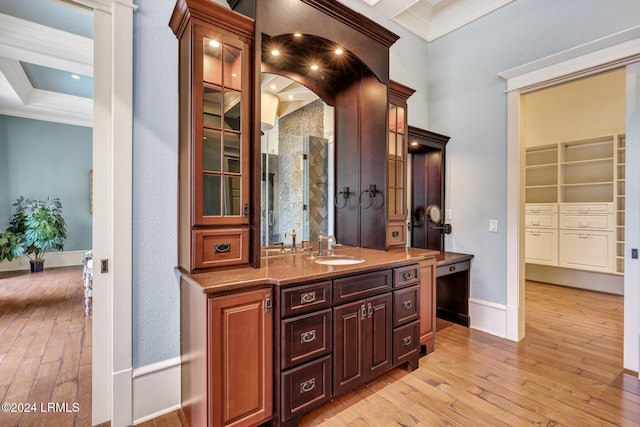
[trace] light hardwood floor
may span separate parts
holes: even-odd
[[[301,426],[513,426],[528,425],[551,426],[640,426],[640,383],[634,375],[624,373],[622,367],[623,297],[529,282],[526,286],[526,338],[517,344],[482,332],[439,321],[435,352],[420,359],[420,368],[412,373],[397,369],[329,403],[304,417]],[[90,426],[91,319],[83,314],[81,268],[48,269],[43,273],[0,273],[0,397],[2,402],[79,402],[79,413],[37,413],[21,414],[0,412],[0,426]],[[145,427],[182,427],[178,413],[172,413],[141,424]]]

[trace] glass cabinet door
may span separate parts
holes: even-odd
[[[233,40],[226,40],[213,34],[205,34],[203,30],[201,40],[201,54],[194,55],[194,61],[202,60],[201,66],[195,65],[194,80],[194,91],[197,91],[195,81],[200,81],[201,97],[193,93],[194,112],[202,112],[196,115],[194,154],[196,172],[194,190],[195,224],[207,225],[216,224],[248,224],[248,195],[249,191],[248,160],[249,121],[246,113],[248,106],[243,98],[242,86],[248,64],[248,56],[243,45]]]
[[[404,216],[405,196],[405,184],[404,173],[406,153],[405,140],[405,108],[394,104],[389,104],[389,126],[387,163],[388,163],[387,177],[388,197],[388,214],[390,218]]]

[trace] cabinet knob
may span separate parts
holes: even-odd
[[[308,343],[313,341],[316,337],[316,331],[314,330],[310,330],[312,331],[308,331],[301,334],[301,343]]]
[[[310,292],[302,294],[301,297],[301,304],[307,304],[316,301],[316,292],[314,291],[315,292]]]
[[[361,318],[364,319],[366,317],[367,311],[364,303],[363,305],[362,303],[361,308]]]
[[[412,338],[411,336],[407,336],[402,339],[403,346],[408,346],[412,344]]]
[[[315,377],[311,379],[306,381],[300,384],[300,391],[301,393],[305,393],[309,392],[315,388]]]
[[[456,270],[456,266],[450,266],[449,269],[450,272],[452,272]]]
[[[411,300],[406,300],[408,301],[403,302],[403,308],[406,309],[410,309],[414,306],[413,305]]]

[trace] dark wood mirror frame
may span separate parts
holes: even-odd
[[[389,74],[389,48],[399,37],[370,19],[335,1],[325,0],[302,0],[295,2],[287,0],[229,0],[229,4],[234,10],[255,19],[255,31],[254,84],[260,88],[260,71],[277,71],[271,66],[264,66],[262,59],[262,42],[278,36],[300,33],[336,43],[357,59],[345,72],[347,84],[337,88],[324,87],[317,91],[301,74],[291,73],[287,75],[310,87],[335,109],[336,171],[336,188],[348,187],[360,191],[374,185],[379,189],[386,189],[386,147]],[[335,234],[340,242],[347,245],[386,250],[386,233],[380,231],[386,228],[386,215],[384,202],[363,210],[354,197],[355,202],[336,212]],[[260,140],[260,92],[255,90],[253,122],[255,131],[252,164],[252,188],[251,257],[253,266],[260,266],[260,225],[258,208],[260,204],[260,148],[257,144]],[[363,64],[357,68],[353,64]]]

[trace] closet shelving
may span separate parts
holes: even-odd
[[[525,262],[610,273],[623,273],[624,257],[624,212],[625,140],[624,135],[609,135],[602,137],[592,138],[533,147],[526,149],[525,220]]]

